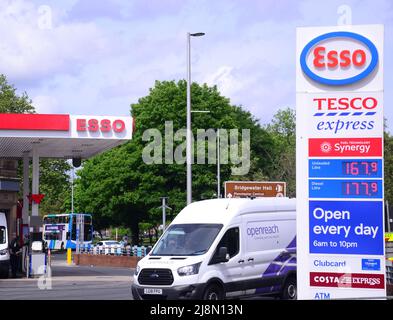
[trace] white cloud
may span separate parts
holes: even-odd
[[[32,105],[34,106],[37,113],[46,114],[58,113],[59,102],[58,101],[53,95],[39,95],[32,98]]]
[[[95,114],[128,114],[130,103],[147,94],[155,80],[177,80],[186,78],[186,32],[207,32],[204,37],[192,39],[192,81],[217,85],[222,94],[230,98],[232,103],[242,105],[256,115],[262,123],[269,122],[273,114],[281,107],[295,107],[295,30],[297,26],[334,25],[337,21],[337,7],[343,3],[338,0],[332,1],[309,0],[297,1],[251,1],[247,5],[241,0],[193,1],[170,0],[169,5],[120,0],[104,1],[94,10],[89,10],[89,5],[95,5],[93,0],[68,1],[48,0],[53,20],[52,29],[40,29],[38,25],[40,1],[12,0],[0,2],[0,69],[20,91],[26,91],[40,109],[53,112]],[[347,0],[353,9],[353,23],[386,23],[386,36],[385,57],[392,56],[392,45],[386,40],[391,37],[393,16],[391,4],[386,0],[378,0],[371,2],[360,0]],[[389,59],[385,59],[385,86],[389,87],[393,80],[390,70],[393,66]],[[386,105],[392,104],[393,94],[387,91],[385,97]]]
[[[0,59],[0,69],[15,81],[45,81],[46,78],[58,73],[70,73],[77,72],[79,67],[100,58],[106,53],[108,46],[104,36],[94,22],[62,24],[51,23],[52,29],[42,29],[42,12],[39,6],[35,6],[25,1],[18,0],[5,3],[0,9],[0,35],[2,39],[0,47],[1,52]]]

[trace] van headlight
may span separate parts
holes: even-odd
[[[195,264],[182,267],[177,270],[179,276],[184,276],[198,274],[200,266],[202,262],[200,262]]]
[[[141,268],[140,268],[139,264],[137,264],[134,275],[137,276],[139,273]]]
[[[8,249],[2,249],[4,250],[0,250],[0,255],[6,255],[8,253]]]

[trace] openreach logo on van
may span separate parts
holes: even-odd
[[[268,235],[273,235],[279,233],[279,227],[275,224],[272,225],[260,226],[247,227],[247,235],[253,238],[259,238]]]
[[[367,38],[359,34],[351,32],[340,31],[323,34],[311,40],[303,49],[300,56],[300,65],[305,75],[309,78],[321,84],[332,86],[338,86],[354,84],[368,77],[375,69],[378,63],[378,52],[374,44]]]

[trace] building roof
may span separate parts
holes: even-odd
[[[74,115],[60,114],[0,114],[0,153],[2,158],[22,158],[25,152],[32,156],[32,149],[36,149],[39,156],[45,158],[62,158],[66,159],[77,158],[81,158],[86,159],[124,143],[132,139],[133,123],[132,117]]]

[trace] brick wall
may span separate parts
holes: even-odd
[[[102,255],[80,254],[73,254],[73,260],[76,265],[100,266],[113,267],[124,267],[135,268],[137,263],[141,258],[133,256],[120,256]]]

